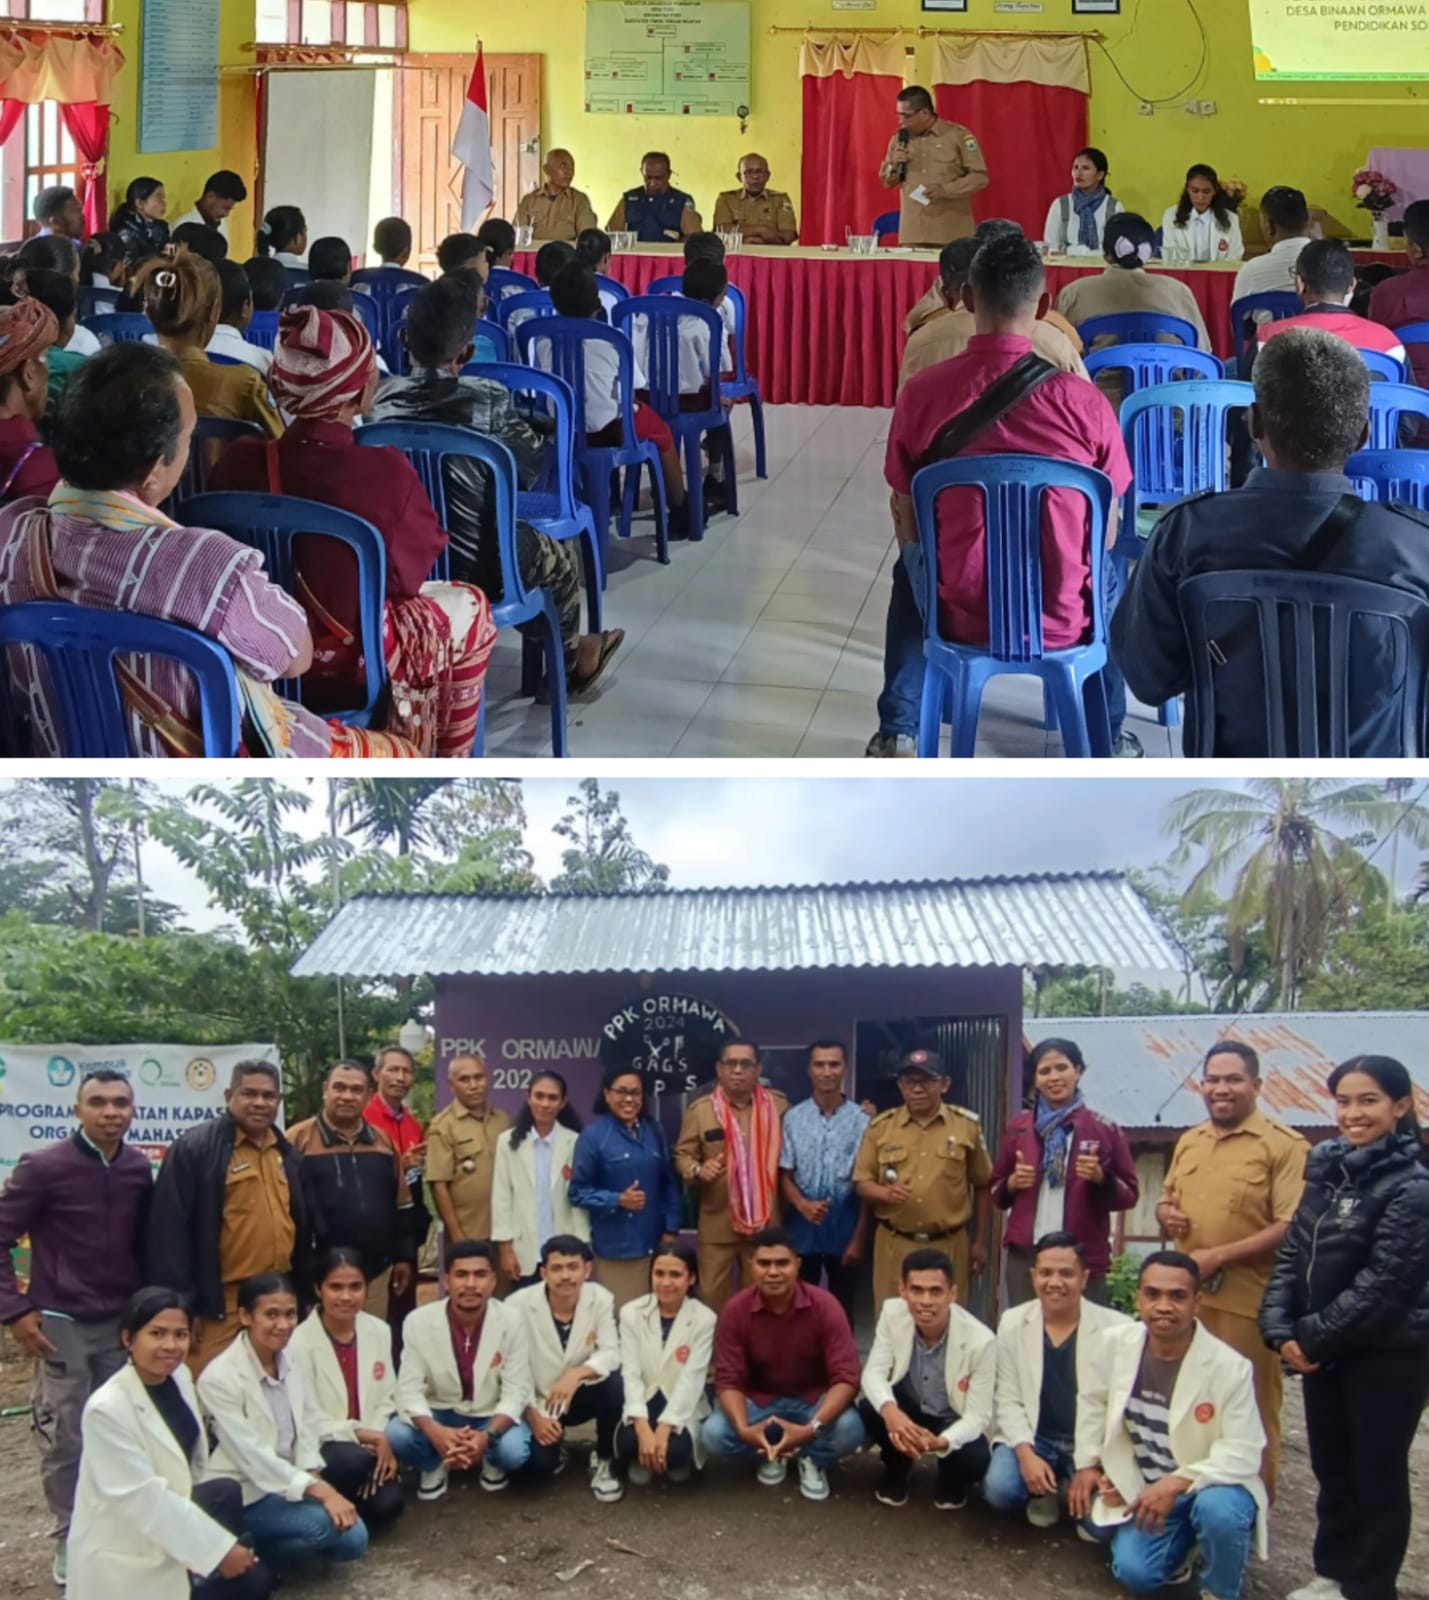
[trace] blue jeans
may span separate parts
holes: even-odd
[[[982,1484],[982,1494],[990,1509],[1003,1513],[1016,1512],[1025,1507],[1031,1497],[1023,1476],[1015,1448],[1000,1442],[993,1447],[991,1462]],[[1038,1434],[1031,1443],[1035,1453],[1052,1468],[1059,1481],[1072,1478],[1075,1470],[1072,1441],[1056,1440]]]
[[[1111,1547],[1113,1576],[1126,1588],[1137,1594],[1149,1594],[1165,1586],[1186,1560],[1193,1545],[1199,1545],[1204,1564],[1199,1580],[1201,1590],[1221,1600],[1238,1600],[1250,1558],[1258,1506],[1249,1491],[1237,1485],[1219,1485],[1182,1496],[1170,1510],[1163,1533],[1144,1533],[1130,1522],[1114,1529],[1098,1529],[1087,1520],[1082,1525]]]
[[[315,1556],[338,1562],[359,1560],[368,1549],[368,1529],[360,1517],[350,1529],[339,1531],[323,1507],[310,1498],[294,1502],[270,1493],[243,1508],[243,1531],[252,1537],[257,1556],[275,1569],[292,1568]]]
[[[400,1463],[428,1473],[443,1465],[441,1455],[422,1432],[399,1417],[394,1417],[388,1424],[386,1431],[388,1439]],[[490,1441],[485,1459],[498,1469],[510,1475],[524,1468],[531,1451],[532,1439],[529,1427],[523,1423],[517,1423]],[[474,1418],[451,1410],[435,1410],[432,1414],[434,1421],[446,1427],[484,1429],[489,1427],[492,1418]]]
[[[800,1451],[825,1470],[862,1447],[867,1437],[856,1407],[851,1406]],[[718,1407],[703,1423],[702,1436],[705,1451],[711,1458],[753,1462],[759,1453],[741,1440],[723,1410]],[[799,1424],[809,1423],[814,1414],[817,1404],[796,1399],[777,1398],[765,1406],[748,1401],[747,1414],[751,1426],[772,1416]]]
[[[917,738],[925,672],[923,599],[925,579],[921,545],[904,545],[893,572],[885,635],[884,689],[878,700],[880,732],[884,737],[899,735]],[[1126,715],[1126,689],[1124,677],[1110,656],[1103,674],[1113,742],[1120,736]],[[1107,625],[1122,594],[1116,563],[1107,555],[1103,563],[1103,584]]]

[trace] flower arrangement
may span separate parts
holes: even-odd
[[[1232,178],[1221,180],[1220,187],[1227,199],[1233,211],[1238,211],[1248,195],[1248,185],[1242,180]]]
[[[1379,171],[1371,169],[1361,169],[1354,175],[1352,191],[1359,207],[1367,210],[1377,217],[1394,205],[1398,190],[1396,184]]]

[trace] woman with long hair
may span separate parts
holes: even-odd
[[[492,1238],[498,1247],[500,1271],[519,1286],[536,1281],[543,1242],[556,1235],[572,1235],[589,1242],[590,1222],[586,1211],[574,1203],[570,1191],[575,1150],[582,1123],[569,1104],[566,1081],[559,1073],[545,1068],[532,1076],[526,1099],[512,1126],[498,1137],[492,1191]]]
[[[1258,1318],[1265,1343],[1301,1375],[1311,1464],[1319,1485],[1313,1579],[1290,1597],[1296,1600],[1394,1600],[1411,1529],[1410,1450],[1429,1395],[1429,1185],[1410,1075],[1402,1063],[1389,1057],[1364,1054],[1341,1063],[1328,1077],[1340,1136],[1314,1147],[1307,1163],[1304,1193],[1279,1252]]]
[[[169,241],[169,227],[165,219],[167,203],[165,187],[160,180],[150,177],[139,177],[127,186],[124,201],[112,212],[108,229],[122,240],[126,257],[133,265],[163,252]]]
[[[1182,195],[1175,205],[1167,208],[1162,223],[1162,256],[1168,259],[1199,263],[1240,261],[1245,253],[1238,216],[1213,167],[1198,162],[1188,169]]]
[[[1097,147],[1087,147],[1076,153],[1071,166],[1072,189],[1051,202],[1044,227],[1044,239],[1053,255],[1096,255],[1102,253],[1105,229],[1109,221],[1124,208],[1107,187],[1109,165],[1107,156]]]
[[[269,209],[258,229],[255,244],[255,253],[260,257],[272,257],[291,270],[307,271],[308,224],[302,211],[297,206],[281,205]]]

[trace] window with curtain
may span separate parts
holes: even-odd
[[[407,0],[258,0],[256,38],[259,43],[315,46],[343,45],[365,48],[406,49],[407,39]]]

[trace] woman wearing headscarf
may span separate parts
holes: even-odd
[[[1105,228],[1111,218],[1122,211],[1121,204],[1106,186],[1109,167],[1106,155],[1098,148],[1088,147],[1076,153],[1071,168],[1072,190],[1051,202],[1043,233],[1051,254],[1094,255],[1101,253]]]
[[[304,306],[284,314],[268,382],[274,399],[293,420],[281,441],[238,440],[221,457],[209,480],[213,490],[253,490],[309,499],[362,516],[377,528],[386,548],[386,601],[383,648],[391,689],[388,729],[417,745],[423,755],[469,757],[475,737],[483,680],[496,633],[487,597],[473,585],[425,581],[448,541],[415,470],[397,448],[361,448],[353,436],[354,425],[372,406],[378,378],[374,347],[362,321],[351,313]],[[313,540],[307,561],[301,541],[298,550],[300,596],[313,626],[316,674],[329,711],[348,705],[362,678],[356,560],[325,541]]]
[[[47,353],[58,337],[58,323],[53,313],[37,299],[27,298],[12,306],[0,307],[0,502],[35,496],[47,496],[59,480],[59,470],[52,451],[41,442],[36,426],[46,410],[48,395]]]
[[[169,227],[165,220],[166,194],[162,181],[149,177],[140,177],[130,182],[124,200],[110,216],[109,231],[119,237],[123,244],[127,261],[136,264],[163,252],[169,241]]]

